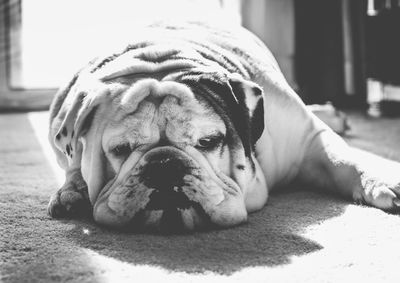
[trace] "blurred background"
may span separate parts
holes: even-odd
[[[156,20],[181,19],[229,22],[233,25],[242,25],[257,34],[272,51],[290,85],[296,90],[307,104],[321,104],[330,101],[339,108],[359,108],[373,116],[400,114],[398,105],[400,100],[400,0],[168,0],[115,0],[111,1],[89,0],[2,0],[0,6],[0,110],[26,110],[47,108],[57,87],[94,55],[105,51],[117,42],[126,41],[130,27]],[[103,39],[107,33],[107,42]]]

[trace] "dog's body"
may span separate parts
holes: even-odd
[[[66,184],[50,199],[49,214],[56,217],[69,216],[93,210],[94,219],[99,223],[116,227],[194,230],[211,225],[229,226],[244,222],[248,213],[262,208],[267,200],[269,190],[281,187],[295,181],[338,192],[355,201],[390,210],[399,208],[399,178],[380,177],[372,172],[367,172],[360,159],[350,147],[308,109],[286,82],[273,56],[257,38],[242,28],[227,30],[195,24],[180,25],[157,25],[135,35],[131,45],[111,55],[96,59],[78,73],[70,83],[57,94],[51,108],[50,139],[61,166],[66,170]],[[387,160],[387,166],[398,166]]]

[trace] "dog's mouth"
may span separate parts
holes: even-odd
[[[170,234],[173,233],[181,233],[190,232],[194,230],[198,231],[211,229],[213,225],[209,216],[198,202],[192,201],[182,192],[178,191],[170,192],[155,191],[150,195],[150,199],[145,208],[139,211],[126,227],[130,231],[140,232],[142,231],[162,233]]]
[[[168,153],[170,152],[162,152],[150,158],[140,171],[138,178],[139,183],[145,186],[151,193],[148,197],[147,203],[143,209],[136,214],[129,226],[134,230],[141,230],[162,232],[169,233],[177,233],[195,230],[202,230],[209,227],[211,223],[210,217],[206,213],[201,204],[193,199],[189,199],[187,194],[188,190],[193,191],[193,188],[187,188],[183,179],[185,175],[193,175],[194,168],[190,167],[190,163],[187,159]]]
[[[236,225],[246,220],[247,214],[240,188],[232,181],[221,179],[208,171],[187,156],[175,149],[163,148],[148,152],[127,174],[118,176],[109,182],[99,195],[94,206],[94,218],[98,223],[129,231],[148,231],[160,233],[177,233],[208,230],[218,227],[226,227]]]
[[[114,187],[112,184],[101,193],[95,206],[95,221],[111,226],[124,231],[133,232],[144,232],[170,234],[175,234],[186,233],[194,231],[203,231],[216,228],[212,221],[210,216],[202,204],[199,196],[203,194],[200,189],[193,187],[193,184],[186,183],[182,180],[174,182],[169,182],[165,179],[162,181],[160,177],[156,180],[145,177],[146,174],[140,174],[127,177],[123,185]]]

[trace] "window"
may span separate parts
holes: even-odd
[[[145,0],[34,0],[9,0],[0,5],[0,19],[4,24],[0,24],[0,91],[0,108],[46,108],[50,101],[57,87],[70,77],[77,69],[98,54],[121,42],[126,42],[129,37],[135,35],[129,33],[134,26],[157,20],[181,19],[202,20],[211,20],[220,19],[240,23],[240,0]]]

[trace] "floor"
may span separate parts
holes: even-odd
[[[53,220],[46,215],[46,207],[49,196],[59,186],[63,179],[62,173],[57,168],[46,141],[47,111],[27,114],[0,114],[0,282],[129,282],[133,281],[160,282],[245,282],[335,282],[358,281],[397,282],[400,275],[400,217],[371,208],[354,205],[333,195],[325,195],[300,189],[273,195],[264,209],[250,216],[248,223],[231,229],[186,235],[167,236],[119,233],[99,227],[88,220]],[[349,113],[351,130],[345,138],[350,144],[400,162],[400,119],[372,119],[358,113]]]

